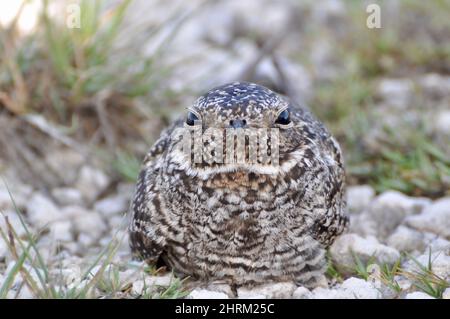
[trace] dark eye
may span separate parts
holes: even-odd
[[[276,119],[275,123],[277,124],[286,125],[290,123],[290,117],[289,110],[287,109],[283,111],[278,115],[277,121]]]
[[[196,123],[194,122],[199,120],[199,119],[193,112],[189,112],[187,116],[186,123],[187,125],[192,126]]]

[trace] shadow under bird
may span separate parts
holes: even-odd
[[[282,281],[291,281],[307,287],[314,287],[322,280],[326,267],[325,250],[346,229],[348,222],[343,195],[345,174],[339,145],[323,125],[306,110],[267,88],[252,83],[235,82],[212,89],[190,106],[187,114],[164,131],[144,159],[131,209],[132,218],[129,228],[131,248],[135,256],[143,259],[150,264],[165,264],[177,274],[205,281],[223,281],[235,286]],[[225,161],[221,163],[206,161],[197,162],[192,160],[191,154],[181,150],[184,139],[173,133],[179,129],[206,132],[210,128],[224,131],[231,129],[240,130],[277,129],[277,137],[264,145],[260,142],[256,144],[256,149],[266,147],[273,153],[277,142],[277,163]],[[194,144],[204,146],[203,140],[197,140],[194,133]],[[249,142],[246,136],[244,146]],[[221,144],[225,139],[215,142]]]

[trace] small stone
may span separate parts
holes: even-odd
[[[141,274],[140,271],[138,271],[134,269],[127,269],[124,271],[120,271],[119,274],[119,280],[121,284],[125,284],[136,281]]]
[[[372,236],[376,236],[377,234],[377,225],[375,221],[371,218],[370,218],[366,212],[365,212],[361,214],[352,214],[349,216],[350,220],[349,233],[354,233],[363,237]]]
[[[427,231],[444,237],[450,239],[450,197],[446,197],[436,201],[431,205],[425,208],[423,212],[419,215],[413,216],[408,217],[405,221],[407,225],[416,229],[423,232]]]
[[[85,287],[89,285],[90,282],[91,281],[86,279],[79,282],[74,282],[67,285],[67,289],[72,290],[80,291],[85,288]]]
[[[378,86],[377,93],[384,101],[388,105],[399,109],[403,109],[407,108],[411,99],[413,95],[414,86],[412,81],[408,79],[385,79],[380,82]]]
[[[99,242],[100,246],[105,247],[109,244],[111,243],[112,239],[113,238],[109,235],[108,235],[104,237],[99,240]]]
[[[328,280],[326,276],[325,275],[321,275],[316,278],[314,285],[314,287],[319,287],[328,288],[329,286]]]
[[[295,83],[295,85],[291,85],[291,90],[293,91],[288,94],[292,94],[294,99],[299,102],[303,102],[311,98],[312,86],[312,81],[311,76],[308,70],[300,64],[292,61],[286,57],[282,57],[280,56],[277,61],[285,76],[287,80],[291,83]],[[281,78],[278,83],[282,82]]]
[[[156,276],[150,276],[145,278],[145,282],[148,287],[154,287],[156,286],[161,287],[169,287],[172,283],[174,281],[174,277],[170,274],[166,274],[168,275]]]
[[[56,243],[54,241],[49,238],[51,237],[47,235],[43,235],[39,240],[37,244],[37,248],[43,260],[51,260],[51,258],[55,255],[57,247]],[[37,258],[36,251],[32,250],[30,252],[30,257],[35,258]]]
[[[141,295],[153,290],[158,287],[169,287],[172,283],[174,279],[172,275],[165,275],[163,276],[147,276],[142,280],[137,280],[133,282],[131,290],[132,294],[137,295]]]
[[[7,256],[8,252],[8,247],[6,243],[4,241],[2,237],[0,237],[0,261]]]
[[[229,299],[228,295],[224,293],[202,289],[196,289],[189,293],[189,294],[186,299]]]
[[[27,285],[23,285],[18,294],[17,299],[34,299],[35,297],[34,293],[33,293]]]
[[[60,172],[59,177],[62,178],[65,185],[71,185],[76,179],[78,175],[78,170],[81,165],[86,161],[83,155],[71,149],[64,149],[60,148],[47,153],[45,160],[45,163],[50,167],[52,171],[56,172]]]
[[[375,191],[371,186],[367,185],[362,185],[358,186],[351,186],[347,187],[347,194],[346,192],[347,200],[347,205],[349,212],[354,213],[360,213],[366,209],[369,205],[375,195]]]
[[[121,195],[120,196],[128,197],[130,196],[134,193],[136,185],[133,183],[120,183],[117,187],[117,193]]]
[[[17,292],[13,290],[10,290],[7,292],[6,299],[15,299],[17,294]]]
[[[67,252],[71,254],[78,254],[80,250],[80,246],[78,243],[74,242],[65,242],[63,243],[65,244],[61,245],[64,249],[64,252]]]
[[[317,287],[319,288],[316,288],[312,291],[313,297],[312,299],[347,299],[336,289],[330,289],[321,287]]]
[[[206,20],[209,18],[215,21],[214,25],[209,28],[205,28],[202,30],[202,36],[205,40],[210,41],[220,46],[226,46],[232,41],[233,37],[233,17],[229,14],[225,14],[221,11],[212,10],[205,12],[208,17],[202,17]]]
[[[120,214],[123,215],[127,211],[128,207],[128,198],[120,195],[115,195],[103,199],[95,203],[94,210],[100,213],[101,215],[109,217]]]
[[[348,274],[352,272],[355,267],[354,255],[356,256],[365,264],[372,260],[379,264],[384,264],[384,263],[392,265],[400,258],[400,254],[396,249],[380,244],[375,237],[371,237],[363,238],[355,234],[345,234],[337,238],[337,239],[330,249],[330,254],[337,268],[342,272]]]
[[[442,299],[448,299],[446,300],[450,299],[450,288],[448,288],[443,292],[442,297]]]
[[[31,224],[38,228],[42,228],[49,225],[50,223],[54,222],[62,217],[61,213],[57,206],[47,197],[39,193],[34,193],[30,199],[27,206],[27,215],[29,220]]]
[[[313,298],[316,299],[381,299],[382,295],[380,291],[371,283],[361,279],[352,277],[342,283],[342,285],[336,288],[332,289],[327,289],[320,287],[313,290]]]
[[[128,266],[133,267],[131,268],[141,269],[145,268],[147,265],[148,264],[144,261],[140,260],[131,260],[128,262]]]
[[[267,299],[267,296],[258,293],[254,293],[250,291],[242,291],[239,295],[239,292],[237,298],[240,299]]]
[[[0,211],[2,211],[8,209],[13,209],[13,205],[9,192],[5,189],[0,189]]]
[[[435,299],[435,298],[423,292],[413,292],[406,295],[405,299]]]
[[[83,197],[80,191],[74,188],[64,187],[60,188],[56,188],[52,190],[52,194],[58,203],[59,204],[63,206],[72,205],[82,205],[83,203]]]
[[[428,96],[434,99],[444,98],[450,95],[450,76],[445,76],[435,73],[427,74],[420,79],[420,84],[423,89]]]
[[[292,298],[295,299],[313,299],[313,295],[311,291],[304,287],[298,287],[294,292]]]
[[[357,299],[381,299],[381,292],[371,283],[359,278],[351,277],[343,282],[340,288],[350,295],[353,295]]]
[[[380,282],[380,286],[376,286],[379,292],[381,293],[382,299],[394,299],[398,298],[399,292],[397,292],[394,288],[389,286],[390,285],[385,285],[385,284]]]
[[[67,285],[80,283],[82,275],[81,269],[79,265],[73,264],[68,266],[67,266],[63,269],[59,269],[57,273],[55,274],[60,274],[63,276],[65,284]]]
[[[310,76],[307,70],[300,65],[289,60],[287,57],[279,56],[277,59],[277,65],[269,58],[262,59],[256,68],[251,80],[254,82],[259,83],[270,88],[276,89],[283,81],[279,70],[282,70],[284,80],[288,83],[296,83],[288,88],[290,91],[290,96],[298,102],[303,103],[305,99],[309,99],[312,85]]]
[[[448,110],[441,110],[443,111],[439,111],[434,115],[434,119],[432,122],[433,130],[439,134],[441,134],[446,137],[450,136],[450,111]]]
[[[311,13],[313,21],[321,25],[326,24],[332,28],[337,26],[337,21],[344,21],[346,17],[347,13],[345,2],[340,0],[326,0],[320,2],[320,5],[316,5],[312,7],[312,13]]]
[[[54,240],[66,242],[69,242],[73,240],[72,227],[72,223],[69,221],[59,221],[52,223],[49,227],[51,236]]]
[[[71,216],[73,219],[75,231],[81,233],[87,234],[93,238],[98,238],[105,232],[107,228],[101,216],[97,212],[85,209],[85,208],[77,206],[68,206],[63,209],[63,214],[67,216]]]
[[[257,296],[265,296],[265,298],[276,299],[284,299],[291,298],[293,293],[297,287],[294,283],[288,282],[282,282],[278,283],[273,283],[261,285],[254,287],[250,288],[248,287],[244,287],[238,288],[237,292],[239,298],[246,298],[251,299]]]
[[[83,233],[82,233],[78,236],[77,241],[79,245],[77,247],[77,251],[83,250],[96,244],[97,242],[97,240],[93,237],[87,234]]]
[[[80,171],[79,176],[76,182],[76,187],[89,202],[91,202],[95,200],[101,192],[103,192],[109,184],[109,179],[102,171],[89,166],[83,166]]]
[[[2,181],[0,184],[0,211],[4,211],[8,210],[15,211],[17,207],[20,210],[24,210],[29,200],[33,190],[30,186],[21,184],[9,178],[5,177],[6,184]]]
[[[103,275],[108,274],[108,273],[113,271],[114,269],[114,265],[110,264],[104,265],[102,264],[94,266],[91,270],[90,269],[88,276],[87,274],[87,279],[89,280],[94,278],[101,270]]]
[[[339,74],[339,68],[335,62],[335,55],[333,45],[327,39],[323,38],[316,38],[312,44],[309,55],[311,60],[312,67],[314,71],[315,76],[315,80],[323,82],[335,79]]]
[[[446,255],[450,255],[450,241],[442,238],[443,237],[438,237],[434,234],[432,234],[432,238],[428,241],[427,247],[424,251],[441,252]],[[425,236],[426,239],[431,238],[430,233],[426,233]]]
[[[138,280],[132,283],[131,291],[132,295],[141,295],[145,293],[148,288],[144,283],[144,280]]]
[[[222,10],[226,10],[228,14],[232,16],[233,20],[233,28],[236,34],[252,34],[256,36],[267,38],[268,37],[272,37],[284,27],[287,23],[288,7],[277,2],[273,3],[270,7],[270,9],[261,7],[259,1],[230,1],[228,6],[224,6]],[[260,16],[259,18],[253,15],[244,14],[248,12],[259,12]],[[222,32],[227,32],[227,30],[223,28]],[[263,15],[264,20],[260,19]]]
[[[413,251],[423,251],[425,248],[424,235],[417,231],[401,225],[395,231],[395,232],[388,237],[387,242],[388,246],[392,247],[400,251],[412,252]]]
[[[206,288],[206,290],[208,290],[226,294],[229,297],[235,297],[235,295],[230,285],[225,283],[217,282],[213,282],[209,284],[208,284]]]
[[[75,265],[80,265],[86,262],[83,258],[70,253],[65,251],[63,251],[58,254],[62,267],[63,268],[70,268],[74,266]],[[90,262],[94,263],[94,260],[87,261]]]
[[[396,275],[395,277],[394,275],[394,280],[398,285],[402,291],[408,291],[412,288],[412,284],[410,280],[409,280],[405,277],[400,275]]]
[[[363,214],[365,218],[373,220],[375,223],[377,231],[376,237],[381,238],[385,238],[393,232],[399,224],[401,224],[406,217],[411,215],[420,213],[431,201],[427,199],[410,197],[396,191],[386,191],[374,199],[367,213]]]
[[[129,232],[125,229],[121,230],[117,230],[113,235],[113,236],[119,243],[119,252],[122,251],[129,252],[130,248],[129,243]],[[110,242],[112,239],[113,238],[109,238]]]

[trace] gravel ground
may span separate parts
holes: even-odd
[[[328,252],[337,276],[328,275],[322,286],[310,291],[303,287],[297,287],[292,283],[278,283],[255,287],[238,288],[236,297],[227,285],[211,283],[208,287],[191,281],[186,284],[187,298],[302,298],[434,298],[420,289],[424,279],[434,283],[437,278],[448,284],[450,280],[450,197],[442,198],[433,201],[425,198],[410,197],[394,191],[385,192],[377,196],[369,185],[348,187],[348,207],[351,214],[351,227],[348,233],[338,238]],[[22,213],[26,224],[34,234],[39,234],[36,243],[39,250],[55,280],[64,292],[83,288],[101,269],[108,278],[113,278],[121,297],[147,296],[158,293],[178,282],[170,273],[152,274],[144,264],[132,261],[127,243],[126,222],[126,213],[133,190],[133,184],[118,184],[113,190],[101,196],[102,192],[110,186],[108,176],[100,170],[82,165],[72,187],[50,189],[47,194],[6,178],[8,186],[18,208]],[[20,237],[26,242],[27,236],[6,188],[2,186],[0,190],[0,209]],[[0,244],[0,287],[15,264],[15,258],[2,238]],[[85,271],[105,247],[114,239],[118,240],[117,249],[104,267],[97,265],[86,276]],[[34,295],[24,284],[22,274],[18,274],[7,297],[29,298]],[[384,265],[392,268],[397,262],[400,270],[389,279],[383,274]],[[111,291],[97,287],[93,293],[96,297],[107,296]],[[369,271],[364,277],[364,272],[370,264],[380,265]],[[3,217],[0,223],[3,232],[8,230]],[[442,296],[448,299],[450,291],[447,287]],[[356,271],[358,263],[363,265],[360,274]],[[430,273],[419,266],[428,267],[431,260]],[[27,261],[23,267],[31,269]]]

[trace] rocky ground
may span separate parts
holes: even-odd
[[[423,197],[410,197],[395,191],[388,191],[376,196],[373,189],[366,185],[349,187],[347,194],[351,223],[349,232],[338,238],[329,251],[330,267],[322,287],[311,290],[288,283],[269,284],[259,287],[238,288],[236,297],[228,286],[217,284],[206,286],[187,281],[182,283],[164,270],[161,274],[141,263],[131,261],[127,240],[126,226],[127,220],[126,213],[133,190],[133,184],[119,184],[103,195],[111,185],[108,176],[100,170],[81,165],[71,187],[49,189],[48,192],[37,191],[28,186],[6,178],[8,189],[3,185],[0,189],[1,228],[4,235],[13,229],[16,234],[6,242],[6,237],[0,240],[0,287],[4,284],[29,240],[28,231],[36,235],[36,247],[46,267],[41,266],[36,260],[37,254],[32,251],[22,266],[35,281],[39,283],[38,271],[49,273],[45,285],[51,284],[58,288],[58,293],[67,296],[85,288],[100,271],[101,280],[97,280],[90,293],[96,297],[161,297],[186,296],[190,298],[300,298],[450,298],[450,197],[441,198],[433,201]],[[30,298],[36,293],[29,284],[25,273],[20,272],[12,280],[7,297]],[[102,262],[94,261],[109,245]],[[21,222],[18,211],[24,219],[25,227]],[[7,242],[16,248],[8,248]]]
[[[445,44],[450,42],[448,18],[440,7],[429,7],[421,0],[404,5],[398,1],[383,1],[383,29],[376,31],[365,28],[365,7],[335,0],[309,1],[234,0],[230,1],[183,1],[135,0],[131,4],[124,23],[104,64],[99,64],[96,56],[91,69],[73,70],[78,76],[96,80],[74,87],[52,82],[59,74],[23,73],[29,92],[47,92],[49,86],[56,90],[28,102],[32,107],[25,116],[12,104],[0,110],[0,298],[296,298],[300,299],[321,298],[450,298],[450,143],[450,66]],[[128,209],[140,160],[163,127],[193,101],[194,97],[212,87],[236,79],[258,82],[309,106],[327,126],[343,146],[349,185],[347,192],[350,226],[348,233],[340,237],[328,251],[329,268],[321,286],[311,290],[287,282],[239,288],[236,295],[229,286],[213,283],[206,285],[173,277],[170,272],[131,260],[126,229]],[[37,63],[32,59],[24,65],[44,65],[50,70],[45,43],[43,52],[18,50],[21,61],[36,53]],[[11,92],[13,103],[23,87],[11,85],[0,64],[0,92]],[[140,64],[128,66],[131,51],[135,60],[151,58],[143,83],[138,82]],[[118,151],[131,154],[110,165]],[[79,45],[96,43],[96,35]]]

